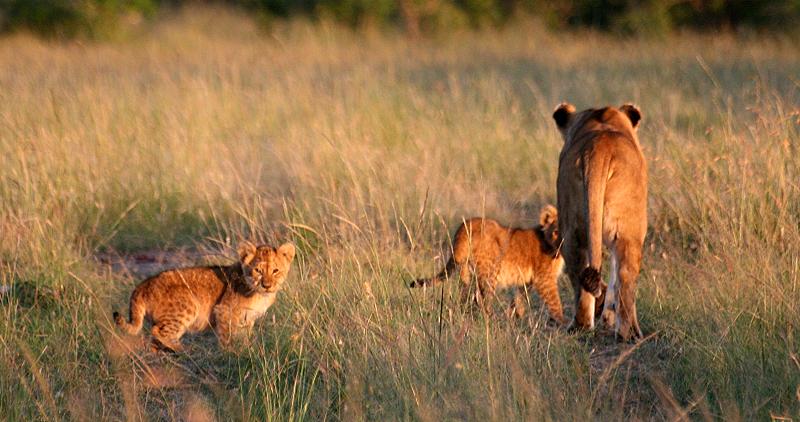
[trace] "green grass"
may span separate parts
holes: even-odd
[[[499,32],[461,33],[425,41],[294,21],[263,34],[242,17],[217,10],[193,10],[156,24],[147,36],[104,44],[50,43],[19,35],[0,39],[0,283],[10,289],[0,297],[0,413],[10,420],[86,419],[181,419],[189,416],[274,420],[363,419],[491,419],[566,420],[588,417],[765,419],[772,415],[800,418],[800,158],[800,83],[800,52],[790,40],[680,34],[661,40],[617,39],[592,33],[550,34],[524,22]],[[562,99],[582,107],[635,101],[644,115],[640,136],[650,167],[649,231],[638,299],[643,330],[656,335],[634,349],[593,333],[569,334],[551,327],[534,294],[531,316],[519,322],[462,312],[455,288],[409,291],[405,281],[437,270],[454,226],[464,217],[486,214],[509,224],[533,225],[540,205],[554,202],[557,158],[562,143],[549,114]],[[195,247],[230,255],[241,238],[275,242],[291,239],[300,247],[287,288],[257,328],[251,344],[222,352],[210,337],[187,338],[187,354],[159,357],[119,339],[110,320],[111,308],[124,308],[136,280],[93,259],[98,252]],[[171,373],[159,387],[148,379],[155,370]],[[571,316],[570,286],[562,279],[562,298]]]

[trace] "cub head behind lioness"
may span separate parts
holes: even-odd
[[[610,250],[610,275],[603,313],[603,320],[614,325],[615,331],[624,339],[641,336],[635,305],[635,297],[637,278],[640,268],[642,246],[647,228],[647,168],[637,134],[642,115],[634,105],[626,104],[618,108],[612,107],[592,108],[577,112],[572,104],[564,103],[557,107],[553,114],[555,122],[564,139],[564,145],[560,154],[557,183],[557,195],[565,270],[571,280],[575,294],[576,310],[573,328],[594,328],[595,300],[603,293],[600,275],[603,244]]]

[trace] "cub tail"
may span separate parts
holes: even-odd
[[[127,322],[119,312],[113,311],[113,318],[117,326],[118,326],[126,333],[135,335],[139,333],[142,328],[146,311],[145,305],[144,303],[136,292],[131,296],[129,315],[129,319]]]

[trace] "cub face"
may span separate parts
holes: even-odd
[[[541,209],[539,223],[540,223],[545,242],[553,249],[558,249],[560,245],[558,226],[558,210],[552,205],[546,205]]]
[[[266,245],[257,246],[246,241],[239,246],[238,251],[244,276],[248,285],[257,292],[264,293],[274,293],[281,289],[289,270],[295,254],[295,246],[288,242],[275,249]]]

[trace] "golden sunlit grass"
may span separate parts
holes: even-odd
[[[243,17],[217,9],[188,11],[155,24],[147,34],[107,44],[49,43],[18,35],[0,40],[0,394],[0,410],[8,419],[348,419],[542,419],[703,417],[741,419],[800,416],[800,160],[798,156],[800,50],[790,40],[745,40],[730,36],[676,35],[664,40],[611,39],[594,33],[550,34],[524,22],[500,32],[460,33],[423,41],[377,33],[355,33],[326,24],[286,23],[263,32]],[[533,225],[540,205],[555,201],[555,175],[561,142],[549,114],[562,99],[583,107],[635,101],[645,115],[640,135],[650,165],[650,225],[638,299],[643,330],[656,334],[634,349],[593,333],[571,335],[552,327],[534,294],[531,316],[520,322],[462,312],[452,288],[408,291],[407,280],[439,269],[452,231],[464,216],[487,215],[509,224]],[[188,352],[177,356],[152,355],[137,340],[121,338],[110,320],[111,308],[124,308],[135,279],[94,259],[100,253],[190,247],[229,255],[240,238],[276,242],[291,238],[300,249],[285,292],[256,329],[252,343],[224,352],[208,337],[185,338]],[[571,315],[571,290],[562,279],[562,297]]]

